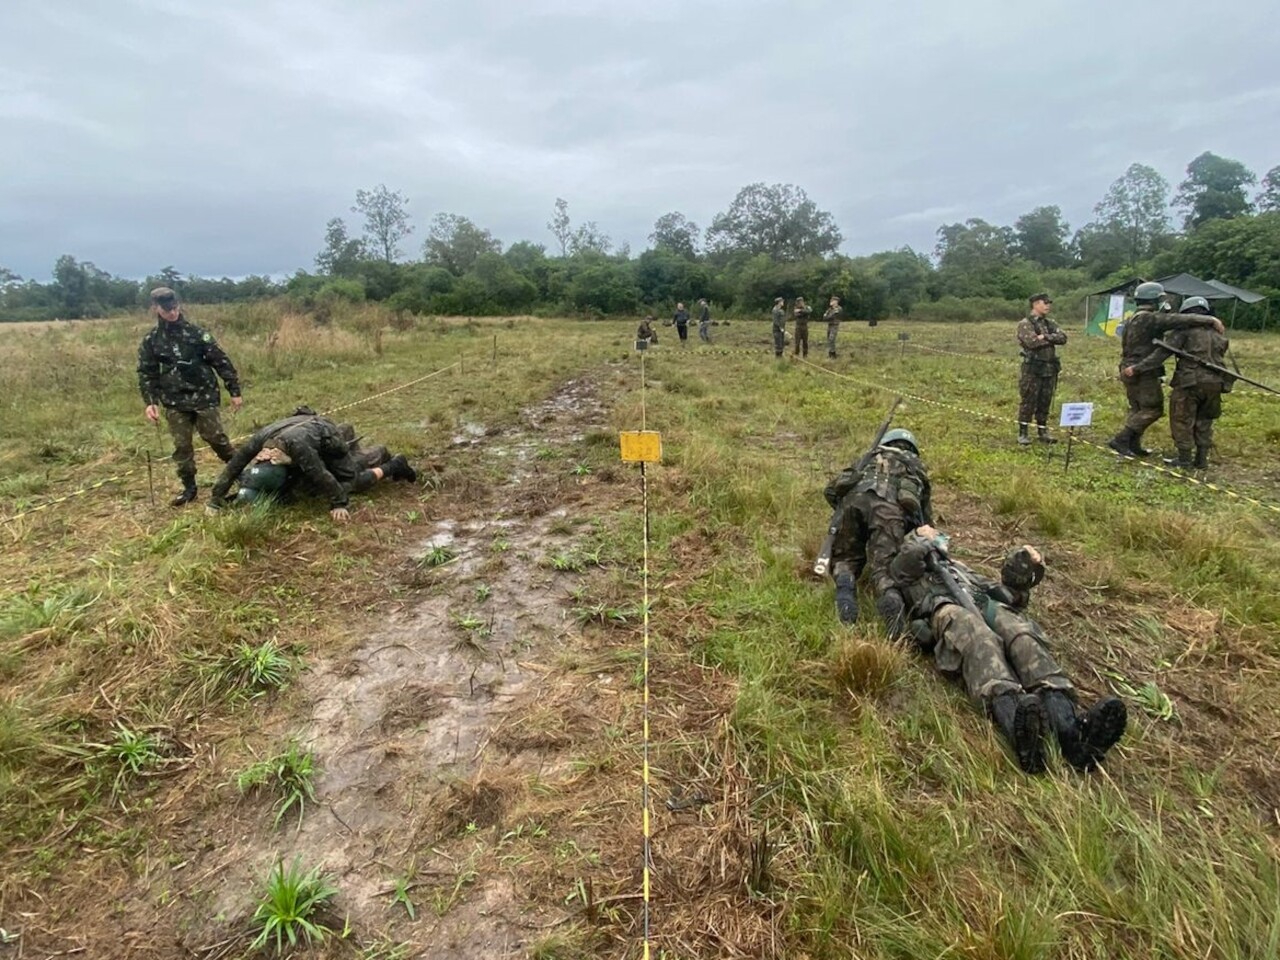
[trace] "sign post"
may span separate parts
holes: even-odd
[[[1075,431],[1079,427],[1091,425],[1094,404],[1090,402],[1063,403],[1060,413],[1060,426],[1068,428],[1068,443],[1066,448],[1064,466],[1064,474],[1069,468]]]

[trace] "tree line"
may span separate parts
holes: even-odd
[[[854,258],[837,252],[844,238],[835,220],[796,185],[755,183],[744,186],[704,230],[678,210],[657,217],[646,250],[634,256],[592,220],[574,221],[567,200],[557,198],[547,225],[552,245],[523,240],[506,245],[488,230],[456,212],[435,214],[415,258],[406,260],[405,247],[415,230],[406,196],[383,185],[358,192],[350,212],[360,217],[358,235],[341,216],[329,219],[313,271],[300,270],[286,282],[258,276],[235,280],[182,276],[171,266],[140,282],[115,277],[67,254],[57,260],[51,284],[22,279],[0,266],[0,315],[7,319],[97,316],[142,304],[151,286],[172,286],[190,302],[224,302],[284,294],[313,309],[340,301],[382,301],[395,310],[416,314],[495,315],[518,313],[629,315],[707,296],[722,315],[764,315],[775,296],[841,297],[849,317],[873,320],[892,314],[937,319],[981,319],[1020,315],[1028,295],[1044,289],[1065,303],[1096,287],[1133,276],[1153,277],[1184,271],[1280,295],[1280,165],[1259,179],[1241,162],[1206,152],[1192,160],[1176,193],[1154,168],[1134,162],[1093,207],[1094,218],[1073,232],[1058,206],[1039,206],[1004,226],[978,218],[940,226],[930,255],[906,247]],[[1263,313],[1244,311],[1242,325],[1259,322]]]

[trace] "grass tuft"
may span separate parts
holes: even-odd
[[[251,947],[258,950],[274,942],[276,954],[283,954],[287,945],[291,948],[323,941],[326,933],[333,932],[318,919],[318,914],[338,892],[318,866],[307,873],[303,871],[300,857],[296,857],[286,870],[281,860],[277,862],[264,882],[264,894],[253,914],[252,921],[258,931]]]
[[[255,762],[236,774],[236,784],[242,794],[263,788],[273,792],[278,796],[274,824],[278,825],[290,811],[296,809],[299,827],[304,814],[306,801],[315,801],[315,757],[311,752],[302,748],[297,743],[291,743],[286,750],[269,758]]]

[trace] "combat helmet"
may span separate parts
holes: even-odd
[[[887,432],[881,441],[881,446],[887,446],[896,444],[905,444],[914,453],[918,456],[920,452],[916,439],[912,433],[908,430],[903,428],[896,428]]]
[[[1206,314],[1211,312],[1208,301],[1204,297],[1198,296],[1192,296],[1185,299],[1181,305],[1180,312],[1186,313],[1196,308],[1201,308]]]
[[[240,479],[240,487],[236,496],[236,502],[242,504],[254,503],[260,498],[276,494],[283,488],[288,476],[288,468],[282,465],[268,462],[256,462],[246,469]]]
[[[1164,287],[1160,283],[1154,282],[1143,282],[1138,285],[1135,290],[1134,295],[1135,300],[1142,302],[1153,302],[1157,301],[1164,295],[1165,291]]]

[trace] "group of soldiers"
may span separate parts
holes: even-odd
[[[331,516],[337,523],[349,520],[349,494],[365,491],[381,480],[416,481],[416,473],[404,455],[391,456],[386,447],[360,448],[353,426],[335,422],[302,405],[289,416],[259,429],[238,449],[231,443],[221,422],[219,377],[227,389],[234,411],[242,406],[241,386],[234,364],[212,335],[184,317],[178,295],[168,287],[151,290],[151,310],[157,322],[140,343],[137,373],[147,419],[157,423],[163,415],[174,441],[173,458],[182,487],[171,502],[175,507],[189,504],[198,497],[194,436],[197,432],[226,465],[211,491],[210,509],[217,510],[231,502],[250,503],[264,497],[283,499],[310,494],[327,498]],[[233,484],[239,484],[235,498],[227,499]]]
[[[809,323],[813,310],[802,297],[796,297],[790,311],[793,322],[794,355],[807,358],[809,347]],[[837,358],[836,346],[840,325],[846,316],[838,296],[832,296],[822,318],[827,323],[826,336],[828,358]],[[771,312],[773,341],[775,356],[779,358],[783,355],[787,336],[786,331],[787,311],[785,298],[777,297]]]
[[[1124,702],[1108,697],[1082,712],[1073,685],[1049,652],[1044,630],[1026,612],[1032,590],[1045,576],[1044,556],[1030,544],[1017,547],[1007,554],[997,581],[950,557],[949,539],[932,525],[931,484],[915,437],[905,429],[888,430],[887,420],[869,452],[830,483],[823,493],[834,511],[828,540],[814,572],[830,572],[834,580],[836,611],[841,623],[852,624],[859,619],[856,582],[865,570],[884,626],[891,638],[906,638],[943,673],[960,680],[971,698],[984,709],[1026,773],[1039,773],[1046,769],[1044,746],[1048,733],[1057,739],[1062,757],[1077,770],[1093,770],[1122,736],[1128,719]]]
[[[1162,284],[1144,281],[1135,290],[1136,311],[1121,327],[1121,359],[1118,372],[1129,403],[1123,427],[1107,444],[1123,457],[1148,457],[1154,452],[1141,445],[1144,432],[1165,413],[1162,380],[1165,362],[1176,355],[1176,368],[1170,383],[1169,418],[1176,454],[1163,460],[1167,465],[1180,468],[1207,469],[1215,420],[1221,416],[1221,394],[1229,392],[1235,379],[1222,367],[1229,344],[1221,321],[1212,316],[1207,300],[1198,296],[1187,297],[1177,312],[1168,309]],[[1030,314],[1018,323],[1017,337],[1023,356],[1019,386],[1018,443],[1030,445],[1029,428],[1034,421],[1040,442],[1055,443],[1045,426],[1061,366],[1055,348],[1066,343],[1068,338],[1048,316],[1052,300],[1044,293],[1030,297]]]

